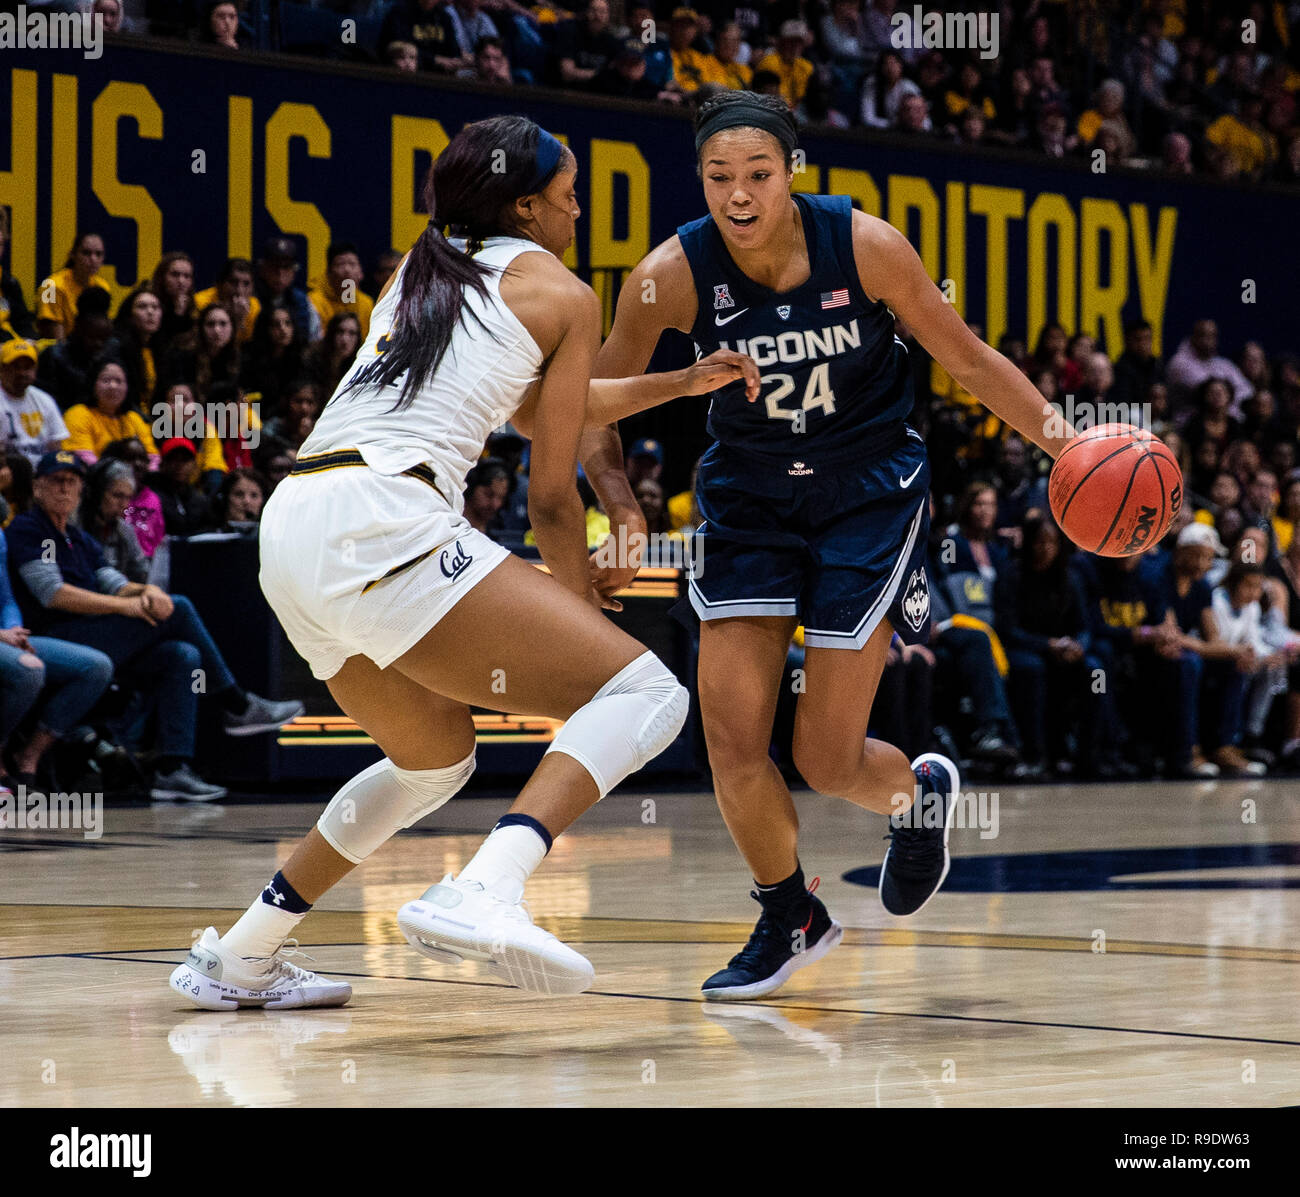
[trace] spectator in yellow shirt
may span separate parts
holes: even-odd
[[[0,342],[12,339],[27,339],[34,335],[35,329],[32,315],[25,302],[21,285],[4,264],[5,253],[10,237],[9,211],[7,207],[0,205]]]
[[[332,243],[327,250],[327,272],[309,289],[309,299],[320,318],[321,327],[325,328],[334,316],[344,313],[355,315],[360,323],[362,340],[367,336],[373,302],[360,288],[363,280],[363,272],[357,247],[349,242]]]
[[[1277,142],[1261,121],[1262,101],[1258,95],[1250,95],[1242,99],[1239,115],[1225,114],[1209,124],[1204,137],[1225,159],[1229,169],[1219,171],[1220,177],[1233,177],[1238,174],[1256,178],[1276,161],[1278,154]]]
[[[706,58],[705,82],[716,84],[735,90],[744,90],[750,87],[753,76],[752,68],[739,61],[743,40],[741,27],[737,22],[730,22],[723,27],[716,40],[714,54]]]
[[[188,384],[176,383],[166,389],[165,397],[154,408],[154,427],[161,441],[184,437],[194,443],[198,450],[198,469],[207,487],[214,473],[224,475],[228,468],[221,434],[206,415]],[[237,398],[222,405],[219,401],[209,405],[229,429],[238,430],[242,413]]]
[[[1280,553],[1286,553],[1289,549],[1295,534],[1296,525],[1300,523],[1300,478],[1291,478],[1285,485],[1280,503],[1272,519],[1272,524]]]
[[[229,310],[235,323],[237,343],[244,343],[252,339],[257,319],[261,311],[261,303],[254,293],[254,267],[250,260],[242,258],[230,258],[226,262],[215,285],[194,294],[195,310],[200,313],[214,304],[221,304]]]
[[[63,414],[69,436],[62,443],[62,449],[78,453],[88,460],[96,460],[106,445],[113,441],[134,437],[140,439],[149,454],[156,454],[157,450],[148,424],[136,410],[124,409],[129,393],[127,373],[123,364],[115,358],[102,358],[93,367],[89,377],[90,402],[77,404]]]
[[[800,20],[789,20],[781,25],[776,42],[776,50],[763,57],[756,66],[756,71],[769,71],[780,79],[780,93],[792,110],[798,108],[805,98],[814,70],[813,64],[803,56],[803,52],[812,41],[807,24]]]
[[[669,43],[673,65],[673,81],[682,92],[694,92],[704,83],[709,82],[707,74],[710,57],[693,48],[693,44],[698,36],[700,24],[698,13],[687,7],[679,7],[673,11],[670,22]]]
[[[698,457],[692,468],[689,488],[670,497],[667,503],[667,509],[670,526],[673,531],[689,534],[695,531],[702,519],[697,503],[696,496],[699,462]]]
[[[37,289],[37,327],[40,338],[62,340],[71,329],[76,317],[77,300],[88,286],[97,286],[110,291],[108,283],[98,272],[103,263],[105,254],[103,241],[99,234],[84,232],[77,235],[64,267],[45,279]]]

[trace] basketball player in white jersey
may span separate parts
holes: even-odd
[[[439,156],[424,187],[431,223],[379,297],[366,342],[262,516],[261,585],[292,642],[344,711],[372,736],[386,757],[346,783],[271,883],[224,936],[209,927],[170,982],[201,1008],[330,1006],[347,1002],[352,988],[294,965],[284,944],[314,902],[395,833],[439,809],[466,784],[476,765],[471,705],[566,719],[535,773],[467,866],[400,909],[398,924],[413,948],[441,962],[480,961],[516,986],[551,993],[580,993],[594,978],[589,961],[532,922],[521,902],[525,882],[569,823],[673,741],[687,716],[688,694],[659,660],[600,614],[611,579],[592,572],[574,475],[601,326],[600,301],[558,260],[574,236],[576,163],[566,147],[523,117],[505,117],[468,125]],[[508,419],[533,438],[528,510],[549,577],[473,529],[462,515],[464,479],[491,431]],[[608,406],[612,387],[700,394],[742,375],[757,393],[757,372],[749,361],[725,352],[682,373],[597,383],[592,407]],[[607,504],[635,505],[631,494],[617,494],[611,468],[603,472]]]

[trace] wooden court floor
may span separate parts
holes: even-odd
[[[78,831],[0,831],[0,1106],[574,1105],[1269,1106],[1300,1103],[1300,782],[1259,782],[1005,789],[997,796],[997,828],[953,831],[954,868],[945,890],[911,921],[885,914],[870,883],[884,853],[884,821],[839,801],[800,795],[805,873],[822,876],[821,896],[847,929],[843,945],[762,1004],[705,1004],[698,985],[744,943],[758,909],[710,795],[617,793],[559,841],[528,891],[534,916],[593,959],[595,988],[575,998],[538,998],[504,986],[474,966],[449,969],[410,952],[394,925],[396,907],[463,863],[508,799],[461,799],[385,847],[326,898],[299,929],[317,970],[351,979],[351,1005],[335,1011],[206,1013],[186,1006],[165,984],[195,934],[211,922],[224,930],[273,872],[320,809],[308,803],[108,809],[103,838],[87,842]]]

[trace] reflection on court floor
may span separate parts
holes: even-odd
[[[411,953],[395,928],[396,907],[466,859],[507,800],[460,800],[387,846],[336,889],[300,927],[313,969],[351,980],[355,999],[344,1010],[206,1013],[187,1007],[166,987],[166,976],[206,925],[228,926],[319,812],[312,804],[108,809],[101,840],[42,830],[0,834],[0,1105],[536,1105],[849,1104],[873,1106],[1086,1105],[1278,1105],[1300,1101],[1300,1020],[1293,1000],[1300,961],[1300,786],[1284,783],[1183,786],[1048,788],[1003,792],[998,836],[954,832],[954,866],[947,887],[915,921],[888,917],[872,889],[883,850],[883,820],[831,799],[800,795],[804,867],[847,932],[842,946],[762,1004],[705,1004],[698,985],[744,943],[758,908],[709,794],[654,794],[651,824],[640,794],[612,795],[558,843],[529,889],[534,916],[591,958],[598,974],[592,991],[576,998],[545,999],[510,989],[474,965],[449,969]],[[1239,819],[1246,788],[1258,810],[1253,825]]]

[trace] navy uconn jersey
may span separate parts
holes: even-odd
[[[763,378],[760,398],[750,404],[739,380],[713,393],[708,419],[708,433],[725,447],[789,465],[797,459],[809,470],[859,462],[898,440],[914,404],[905,347],[894,336],[894,317],[883,302],[870,300],[861,287],[854,260],[851,233],[852,209],[849,197],[794,194],[802,219],[812,273],[806,283],[780,294],[749,279],[732,260],[712,215],[682,226],[677,231],[693,274],[698,300],[697,318],[690,332],[701,356],[723,347],[752,356]]]

